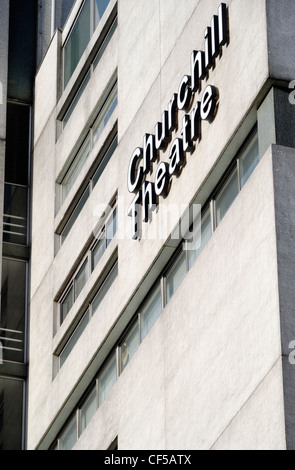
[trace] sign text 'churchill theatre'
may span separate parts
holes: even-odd
[[[195,149],[196,142],[201,139],[201,122],[205,120],[212,122],[216,114],[219,96],[218,89],[211,84],[206,87],[201,98],[189,112],[196,92],[201,92],[201,83],[208,75],[215,62],[216,58],[221,55],[222,47],[228,43],[228,11],[225,3],[221,3],[218,9],[218,14],[212,17],[210,27],[206,27],[204,50],[193,50],[191,54],[191,74],[183,76],[178,89],[178,93],[174,93],[166,109],[162,115],[162,121],[156,124],[154,134],[145,134],[143,138],[143,146],[135,149],[130,160],[128,171],[128,190],[136,195],[128,210],[128,214],[132,219],[132,239],[140,239],[140,222],[149,222],[152,211],[157,207],[159,198],[167,196],[170,189],[172,176],[179,176],[184,165],[186,153],[192,154]],[[178,124],[178,111],[183,111],[181,136],[174,139],[169,150],[169,161],[159,161],[160,151],[166,150],[172,138],[173,132],[177,130]],[[153,172],[153,164],[159,160],[153,182],[146,180],[147,176]]]

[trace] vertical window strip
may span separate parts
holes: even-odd
[[[103,172],[111,158],[117,147],[117,135],[116,135],[101,159],[95,172],[88,182],[87,186],[82,195],[73,209],[65,225],[58,236],[59,239],[57,249],[63,244],[70,232],[77,219],[85,205],[90,195]]]
[[[68,168],[61,182],[57,184],[57,190],[59,193],[56,201],[57,203],[57,212],[63,203],[74,184],[89,156],[91,151],[98,140],[112,115],[117,105],[117,82],[116,82],[107,93],[106,98],[101,106],[92,126],[88,130],[85,138],[82,144],[74,155]]]
[[[59,363],[58,365],[59,369],[63,366],[72,351],[89,323],[96,312],[99,306],[107,294],[118,275],[118,263],[116,262],[111,269],[92,300],[88,306],[77,326],[59,355]]]
[[[79,12],[63,48],[64,66],[64,88],[65,88],[73,74],[94,32],[101,20],[110,1],[111,0],[85,0]]]
[[[85,90],[93,74],[109,44],[118,24],[117,21],[117,16],[112,23],[106,34],[100,47],[95,58],[89,68],[81,82],[79,87],[73,98],[69,104],[63,115],[61,119],[62,126],[61,127],[63,131],[79,101]]]
[[[115,202],[111,212],[106,219],[104,225],[100,230],[99,233],[91,243],[90,247],[82,259],[79,265],[63,293],[58,301],[59,315],[59,326],[62,324],[85,285],[90,275],[93,271],[107,248],[110,242],[115,236],[117,229],[117,207]],[[112,226],[112,230],[108,230],[108,239],[105,235],[107,226]],[[100,250],[96,250],[98,243]]]

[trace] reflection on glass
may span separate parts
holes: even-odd
[[[69,289],[65,296],[61,302],[60,307],[60,324],[62,324],[69,312],[73,305],[74,301],[74,289],[73,284],[72,284]]]
[[[66,125],[70,118],[81,97],[89,82],[91,74],[89,70],[84,79],[74,98],[71,103],[66,113],[63,118],[63,128]]]
[[[62,351],[60,355],[60,365],[59,363],[60,368],[61,368],[69,356],[74,347],[84,331],[90,320],[90,316],[89,309],[88,309],[74,332],[66,345]]]
[[[80,149],[77,154],[71,166],[61,184],[62,188],[62,202],[64,201],[67,195],[75,182],[83,167],[90,153],[90,137],[88,136]]]
[[[90,27],[90,12],[91,0],[86,0],[82,9],[71,32],[67,42],[64,48],[64,86],[65,88],[74,71],[79,61],[83,54],[90,39],[91,34]]]
[[[111,158],[113,154],[117,147],[117,135],[112,142],[110,146],[103,157],[96,171],[93,176],[92,181],[93,187],[96,185],[99,179]]]
[[[121,346],[121,370],[123,371],[124,369],[128,364],[137,350],[139,346],[139,332],[138,321],[126,337]]]
[[[141,309],[141,336],[142,340],[144,339],[154,324],[157,319],[160,315],[162,310],[162,302],[161,295],[160,282],[158,286],[147,299]]]
[[[239,190],[238,186],[238,182],[237,171],[235,170],[226,183],[223,188],[221,192],[218,196],[216,200],[216,212],[217,224],[218,226],[225,215],[238,194]]]
[[[75,222],[83,208],[85,204],[88,199],[90,193],[90,189],[89,184],[79,201],[74,210],[61,234],[61,242],[63,243],[68,235]]]
[[[88,425],[95,413],[97,408],[96,391],[96,387],[94,387],[92,391],[83,405],[82,404],[81,411],[81,432],[83,432]]]
[[[74,415],[64,430],[61,436],[60,437],[60,450],[71,450],[75,444],[77,440],[77,432],[76,415]]]
[[[187,243],[189,270],[199,255],[210,238],[212,233],[210,212],[209,210],[202,216],[201,223],[201,239],[199,236],[199,227],[197,227],[193,233],[192,239]]]
[[[115,30],[117,27],[117,17],[114,22],[112,24],[101,46],[95,59],[94,58],[93,66],[94,70],[96,68],[108,45],[113,35]]]
[[[117,379],[116,355],[114,352],[110,359],[100,372],[98,380],[98,389],[99,407],[101,405],[109,393],[111,389],[115,383]]]
[[[76,300],[86,283],[88,278],[88,270],[89,272],[88,263],[88,258],[86,258],[80,269],[75,277],[75,300]]]
[[[95,22],[95,28],[96,28],[102,17],[108,5],[110,0],[95,0],[95,12],[94,16]]]
[[[116,233],[117,229],[117,208],[114,208],[112,215],[107,222],[106,227],[106,240],[107,246],[108,246],[110,242],[114,237]]]
[[[114,267],[112,269],[108,276],[100,288],[92,303],[92,316],[95,313],[105,296],[116,278],[118,274],[118,263],[116,263]]]
[[[117,104],[117,86],[115,86],[108,97],[100,112],[99,113],[97,118],[93,126],[93,146],[95,145],[99,138],[102,132],[110,118]]]
[[[92,250],[93,269],[95,268],[105,251],[106,249],[106,242],[105,237],[105,233],[103,230],[103,232]]]
[[[186,255],[184,251],[182,251],[175,261],[166,278],[166,282],[167,302],[171,299],[179,285],[180,285],[185,276],[187,271],[186,266]]]
[[[240,161],[241,184],[241,188],[243,187],[252,173],[259,162],[259,152],[258,139],[257,134],[252,140],[245,152]]]

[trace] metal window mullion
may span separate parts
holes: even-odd
[[[164,276],[162,276],[160,282],[161,296],[162,308],[163,311],[167,303],[167,297],[166,290],[167,292],[166,285],[167,287],[166,277]]]
[[[141,327],[141,313],[138,313],[138,320],[139,336],[139,346],[142,342]]]
[[[99,380],[97,377],[95,381],[96,398],[96,410],[98,410],[99,406]]]
[[[116,359],[117,379],[121,374],[122,370],[121,369],[121,348],[122,347],[118,346],[116,348]]]
[[[238,185],[238,192],[242,191],[241,190],[241,167],[240,169],[241,162],[241,158],[238,158],[237,161],[237,169]]]
[[[81,427],[80,410],[78,407],[76,410],[76,432],[77,440],[78,440],[80,435],[81,435],[80,431]]]
[[[216,200],[214,199],[213,198],[210,202],[210,213],[211,227],[212,235],[216,229],[217,225],[216,216]]]

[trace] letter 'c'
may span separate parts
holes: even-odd
[[[143,178],[143,170],[142,166],[138,167],[138,164],[140,160],[142,160],[143,156],[143,152],[142,148],[138,147],[134,151],[130,161],[128,172],[128,189],[130,193],[134,193],[138,191],[142,184]]]

